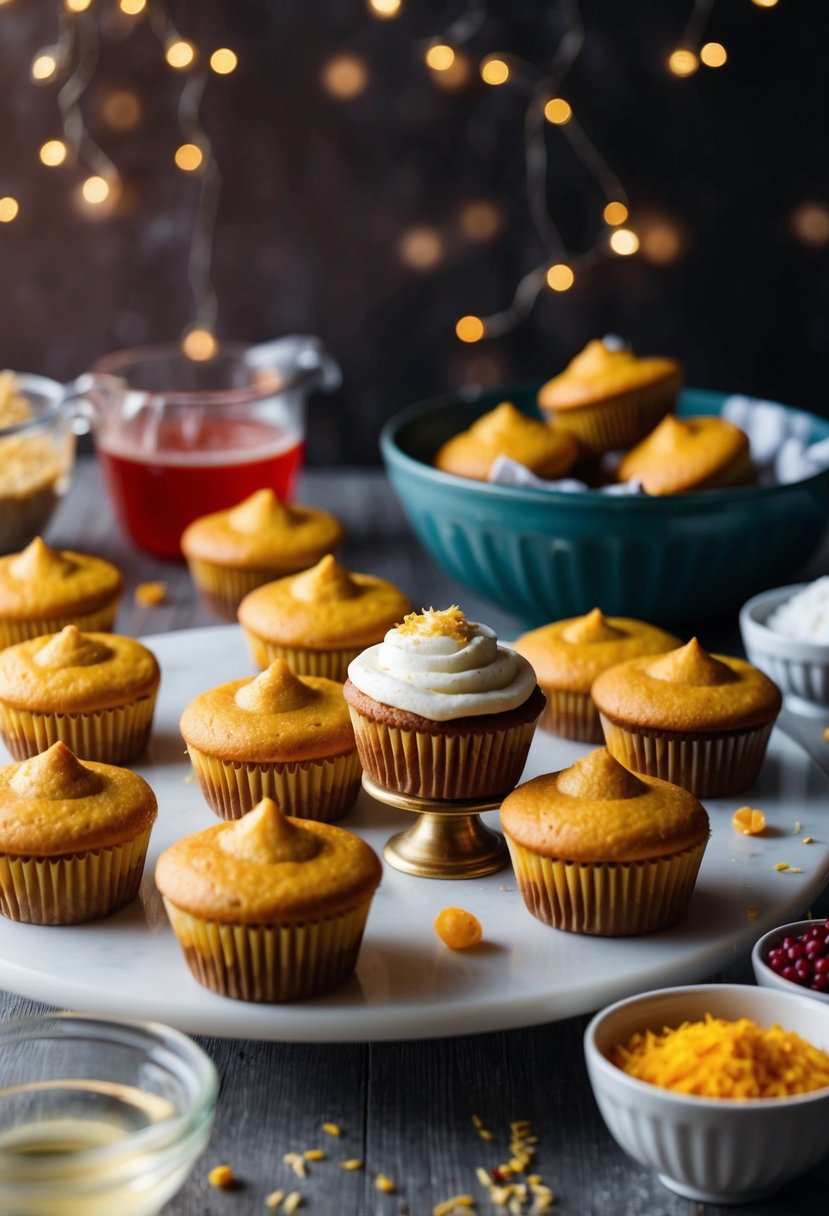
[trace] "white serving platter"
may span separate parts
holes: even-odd
[[[738,798],[706,802],[713,829],[688,915],[675,929],[639,938],[603,939],[565,933],[540,924],[525,910],[510,868],[483,879],[452,881],[412,878],[387,867],[372,907],[355,977],[327,997],[295,1004],[264,1006],[223,998],[201,987],[192,977],[170,929],[152,877],[156,858],[171,841],[217,822],[193,780],[177,726],[185,703],[208,687],[255,672],[238,626],[220,626],[143,638],[160,659],[163,677],[152,740],[145,762],[135,766],[154,788],[160,805],[140,897],[132,906],[102,921],[71,927],[31,927],[0,918],[0,986],[33,999],[85,1012],[158,1019],[190,1033],[252,1039],[323,1042],[410,1039],[515,1028],[585,1013],[639,991],[698,980],[749,954],[753,943],[765,930],[803,915],[829,879],[829,778],[796,742],[775,730],[761,776],[754,787]],[[485,941],[472,952],[452,952],[440,943],[431,927],[436,914],[448,904],[464,906],[480,917]],[[412,820],[362,795],[355,811],[344,822],[380,851],[387,838]],[[537,732],[524,778],[563,768],[590,748]],[[764,809],[769,830],[762,838],[736,835],[731,826],[732,810],[746,802]],[[497,828],[497,811],[483,817]],[[782,860],[792,869],[775,871]]]

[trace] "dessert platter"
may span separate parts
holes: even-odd
[[[417,1038],[512,1028],[570,1017],[643,990],[700,979],[748,953],[763,931],[804,914],[829,878],[829,835],[824,827],[829,777],[791,737],[775,728],[758,780],[738,797],[704,799],[712,830],[687,916],[674,928],[638,937],[592,937],[552,929],[527,913],[510,866],[483,878],[456,880],[415,878],[386,865],[371,910],[354,978],[325,997],[279,1005],[263,1005],[216,995],[195,981],[184,962],[152,877],[159,854],[179,838],[217,823],[194,778],[178,727],[183,708],[206,688],[256,672],[239,627],[227,625],[143,638],[160,662],[162,681],[150,746],[134,768],[154,789],[159,805],[139,898],[111,917],[79,925],[44,927],[0,919],[0,986],[30,998],[104,1014],[158,1018],[190,1033],[291,1041],[354,1041]],[[409,825],[412,817],[363,794],[341,825],[357,832],[381,854],[387,839]],[[476,915],[483,925],[484,941],[472,954],[448,950],[436,937],[432,921],[446,905],[461,905]],[[523,779],[564,768],[591,750],[589,746],[537,731],[529,755]],[[741,836],[732,829],[732,813],[744,802],[763,809],[768,827],[762,836]],[[481,816],[488,826],[498,828],[498,811]]]

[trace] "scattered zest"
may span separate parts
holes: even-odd
[[[775,871],[780,872],[786,871],[790,869],[789,863],[783,861],[776,863],[774,867]]]
[[[235,1176],[232,1167],[226,1164],[221,1164],[212,1168],[208,1174],[208,1181],[209,1185],[219,1189],[228,1189],[232,1188],[235,1182]]]
[[[390,1194],[395,1193],[396,1189],[396,1185],[393,1180],[381,1173],[377,1175],[374,1185],[377,1190],[383,1193]]]
[[[337,1123],[331,1122],[324,1122],[322,1125],[322,1131],[326,1134],[333,1137],[340,1137],[342,1134],[342,1128]]]
[[[482,927],[480,921],[471,913],[464,909],[450,906],[443,909],[435,918],[434,929],[441,941],[449,948],[455,950],[465,950],[473,947],[479,943],[482,937]]]
[[[361,1159],[347,1159],[340,1162],[340,1168],[347,1171],[355,1171],[363,1168],[363,1163]]]
[[[152,581],[137,584],[134,591],[134,600],[137,605],[146,606],[158,606],[165,602],[166,594],[166,584],[161,581]]]
[[[766,826],[765,814],[760,809],[743,806],[733,812],[732,821],[732,826],[735,831],[742,834],[753,836],[762,834]]]

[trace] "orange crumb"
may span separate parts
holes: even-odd
[[[782,861],[775,864],[774,869],[779,872],[781,872],[789,870],[789,863]]]
[[[450,906],[443,909],[434,920],[434,928],[441,941],[452,950],[465,950],[478,944],[482,937],[482,926],[476,916],[464,909]]]
[[[732,821],[732,828],[739,833],[749,835],[761,835],[766,825],[765,815],[760,809],[743,806],[733,812]]]
[[[829,727],[828,727],[824,729],[823,736],[824,740],[829,741]]]
[[[144,606],[157,606],[163,603],[166,597],[166,584],[161,581],[151,581],[137,584],[134,591],[134,600],[136,604]]]
[[[235,1184],[235,1176],[232,1167],[226,1164],[221,1164],[212,1168],[208,1174],[208,1183],[212,1186],[221,1189],[229,1189]]]

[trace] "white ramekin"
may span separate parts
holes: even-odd
[[[768,627],[766,622],[774,610],[809,584],[796,584],[760,593],[745,603],[740,611],[739,620],[742,638],[749,661],[764,672],[778,684],[784,695],[796,697],[813,705],[829,707],[829,645],[796,640]]]

